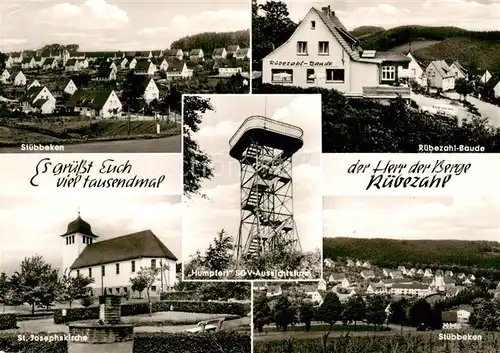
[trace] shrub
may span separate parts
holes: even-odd
[[[17,328],[17,318],[15,314],[0,314],[0,330],[3,330]]]
[[[90,296],[85,296],[87,297],[82,298],[80,302],[82,306],[86,308],[90,306],[94,303],[94,298]]]
[[[250,311],[250,303],[244,303],[211,302],[189,301],[171,301],[162,301],[153,303],[153,312],[170,311],[170,309],[177,311],[197,313],[218,314],[230,314],[244,316]],[[62,314],[62,309],[54,310],[54,323],[59,324],[67,322],[87,320],[97,320],[99,317],[99,307],[90,307],[88,308],[76,308],[66,309],[66,321]],[[121,306],[121,316],[130,316],[142,314],[149,314],[149,307],[148,303],[142,303],[138,304],[125,304]]]
[[[10,352],[33,353],[68,353],[67,341],[63,340],[54,340],[51,342],[39,341],[35,341],[30,338],[33,335],[40,337],[52,335],[62,337],[66,333],[49,333],[51,334],[36,332],[38,333],[28,333],[26,332],[22,334],[24,339],[19,339],[19,338],[17,333],[0,333],[0,351]]]
[[[194,300],[198,299],[198,296],[197,291],[180,291],[176,292],[165,292],[160,295],[161,300]]]
[[[214,333],[186,334],[184,333],[163,333],[139,334],[135,336],[133,351],[135,353],[202,353],[209,352],[232,353],[245,353],[250,352],[251,347],[250,336],[248,333],[222,331]]]

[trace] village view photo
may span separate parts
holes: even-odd
[[[1,251],[0,274],[0,352],[75,353],[133,353],[184,352],[194,344],[198,346],[198,352],[214,352],[221,343],[231,352],[250,353],[250,283],[184,283],[181,279],[181,196],[144,196],[103,198],[94,194],[75,198],[59,196],[50,198],[33,196],[2,196],[0,206],[0,241]]]
[[[0,152],[66,152],[99,153],[110,152],[181,153],[181,94],[186,93],[206,92],[223,93],[248,93],[250,88],[250,4],[244,0],[214,3],[207,0],[198,0],[195,6],[191,3],[165,1],[143,2],[92,0],[77,2],[26,1],[2,2],[0,53]]]
[[[499,2],[486,0],[472,1],[468,0],[444,1],[431,0],[417,1],[341,1],[333,2],[252,0],[252,93],[321,93],[323,102],[323,153],[430,152],[500,152],[500,33],[498,24]]]
[[[185,95],[183,100],[184,142],[184,188],[182,224],[183,242],[183,280],[245,280],[258,279],[281,280],[287,279],[304,280],[321,278],[321,184],[317,179],[321,174],[321,95]]]

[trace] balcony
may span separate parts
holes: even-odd
[[[372,87],[363,87],[363,98],[384,99],[389,99],[396,98],[398,95],[405,99],[409,99],[411,94],[411,88],[403,86],[376,86]]]

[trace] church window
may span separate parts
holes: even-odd
[[[156,268],[156,259],[151,259],[151,268],[154,269]]]
[[[116,274],[119,274],[120,272],[119,263],[117,263],[116,266]]]
[[[101,266],[102,276],[105,276],[105,266],[103,266],[105,265]]]
[[[89,278],[92,278],[92,268],[87,269],[89,270]]]
[[[135,261],[131,261],[131,272],[135,272]]]

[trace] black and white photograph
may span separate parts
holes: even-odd
[[[273,94],[321,93],[323,108],[323,153],[402,153],[433,152],[427,147],[442,148],[441,152],[500,152],[500,32],[498,24],[500,3],[494,0],[410,1],[393,0],[355,1],[336,1],[252,0],[252,93]]]
[[[183,136],[184,182],[182,235],[183,280],[248,280],[257,279],[278,280],[293,279],[297,280],[318,279],[321,274],[322,209],[321,180],[321,95],[185,95],[183,99],[184,132]]]
[[[0,304],[0,351],[4,352],[133,353],[172,352],[186,352],[195,343],[199,352],[215,352],[219,344],[224,344],[224,352],[250,353],[250,283],[183,283],[181,277],[181,220],[182,204],[181,195],[166,196],[105,197],[80,195],[76,197],[51,197],[7,196],[0,199]]]
[[[292,338],[296,338],[288,351],[301,353],[310,347],[317,347],[310,352],[337,352],[336,346],[347,352],[379,352],[393,350],[396,344],[399,353],[460,352],[493,352],[499,350],[500,258],[500,204],[497,197],[468,194],[449,196],[324,196],[323,279],[313,285],[302,288],[295,283],[277,286],[273,283],[258,284],[257,289],[267,294],[259,300],[254,296],[254,352],[279,352]],[[452,338],[452,334],[467,334],[469,338],[460,342]]]
[[[250,93],[250,3],[246,0],[215,2],[204,0],[188,1],[128,1],[124,0],[46,1],[19,0],[15,2],[2,0],[0,37],[0,153],[33,152],[100,153],[181,153],[181,96],[185,93]]]

